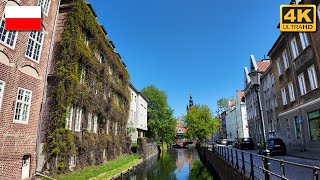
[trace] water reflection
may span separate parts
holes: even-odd
[[[172,149],[163,152],[157,157],[148,161],[140,168],[136,172],[125,179],[132,180],[143,180],[147,179],[164,180],[180,180],[195,179],[199,179],[199,175],[204,174],[206,175],[206,179],[210,177],[206,171],[206,169],[200,161],[198,154],[196,150],[176,149]]]

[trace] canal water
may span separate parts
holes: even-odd
[[[158,157],[153,157],[147,161],[134,172],[128,176],[123,179],[128,180],[143,180],[147,179],[164,180],[208,180],[212,179],[210,175],[207,171],[204,165],[201,162],[197,150],[177,149],[170,149],[160,153]]]

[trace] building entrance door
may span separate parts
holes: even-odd
[[[29,177],[30,169],[30,157],[29,155],[25,155],[24,157],[23,155],[22,164],[22,175],[21,179],[24,179]]]

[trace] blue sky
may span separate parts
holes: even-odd
[[[191,92],[196,104],[207,104],[214,112],[216,108],[216,101],[221,98],[235,96],[236,91],[244,88],[244,80],[243,66],[249,66],[249,55],[254,54],[257,60],[263,58],[268,52],[279,35],[279,31],[276,27],[279,21],[279,9],[281,4],[289,3],[289,0],[274,0],[270,1],[254,0],[239,1],[235,0],[226,1],[210,0],[108,0],[90,0],[98,16],[98,21],[103,24],[108,32],[108,38],[114,42],[117,50],[126,64],[131,77],[131,81],[138,90],[152,84],[167,92],[169,105],[173,108],[175,117],[185,114],[185,109]]]

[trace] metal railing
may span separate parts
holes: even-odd
[[[316,166],[307,165],[294,162],[286,161],[282,159],[278,159],[267,156],[257,154],[236,149],[230,147],[222,146],[218,146],[212,145],[212,152],[208,149],[205,151],[208,153],[212,153],[222,159],[236,170],[243,174],[251,179],[263,179],[267,180],[274,179],[280,179],[284,180],[293,179],[306,179],[319,180],[319,176],[320,168]]]

